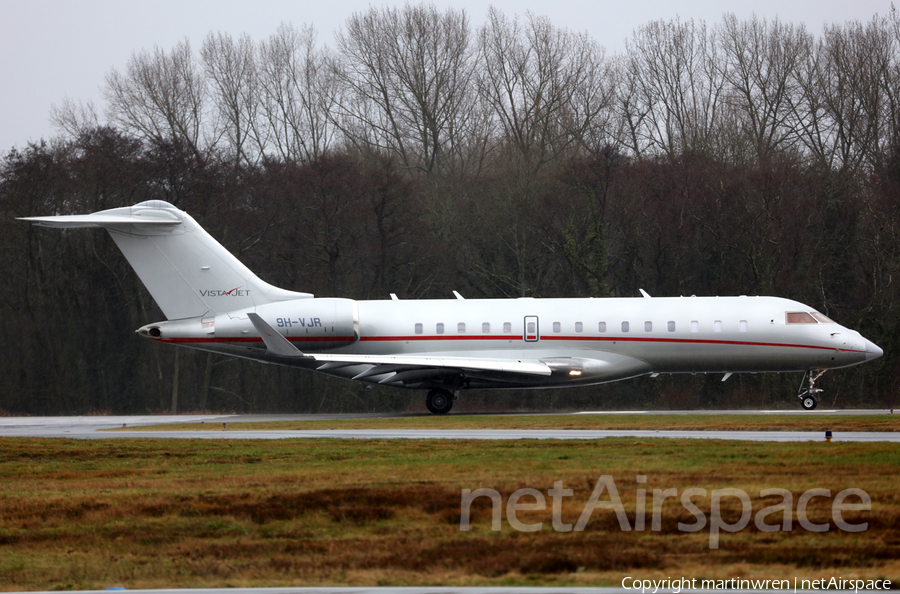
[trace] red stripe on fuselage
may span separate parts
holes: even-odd
[[[364,336],[360,337],[360,341],[372,341],[376,342],[395,341],[420,341],[443,340],[522,340],[519,336],[503,335],[437,335],[431,336],[416,335],[412,336]]]
[[[845,352],[852,352],[865,353],[865,351],[814,345],[725,340],[636,337],[607,337],[542,335],[539,341],[530,341],[530,345],[542,341],[577,341],[600,342],[633,342],[679,344],[702,344],[752,346],[771,347],[803,348],[826,350],[835,350]],[[441,340],[498,340],[523,341],[520,336],[500,335],[468,335],[426,336],[417,335],[413,336],[362,336],[359,341],[418,341]]]
[[[531,345],[541,341],[631,342],[674,344],[693,344],[801,348],[858,353],[866,353],[862,350],[847,349],[815,345],[724,340],[636,337],[616,337],[566,336],[544,335],[538,341],[530,342]],[[431,336],[416,335],[412,336],[361,336],[359,342],[455,341],[472,340],[490,340],[523,341],[520,336],[500,335],[439,335]],[[263,339],[256,337],[176,338],[178,337],[167,338],[163,337],[154,340],[173,343],[261,343]],[[354,337],[285,337],[291,342],[354,342]]]
[[[263,343],[262,337],[214,337],[210,338],[200,337],[161,337],[152,339],[162,342],[177,343]],[[338,337],[328,336],[330,337],[285,337],[291,342],[346,342],[351,343],[356,341],[354,336]]]

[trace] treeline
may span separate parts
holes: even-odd
[[[158,49],[134,54],[123,72],[110,71],[104,86],[106,107],[102,117],[93,105],[68,100],[52,113],[61,135],[8,153],[0,162],[3,241],[0,409],[20,413],[133,412],[179,410],[296,411],[392,410],[420,406],[420,393],[367,388],[306,373],[153,344],[132,334],[132,329],[164,318],[105,232],[49,232],[13,220],[18,216],[95,211],[152,199],[164,199],[187,211],[262,278],[284,288],[360,299],[449,297],[454,289],[469,297],[635,296],[641,287],[654,295],[780,295],[810,304],[883,346],[886,355],[874,363],[825,375],[823,406],[881,406],[895,403],[900,322],[894,307],[900,236],[900,21],[897,11],[870,21],[828,26],[819,37],[791,24],[727,16],[715,26],[682,21],[652,22],[636,31],[622,55],[607,56],[595,39],[557,28],[541,17],[511,18],[492,8],[483,27],[473,28],[465,13],[420,5],[355,13],[330,47],[318,44],[313,28],[285,25],[263,42],[211,33],[195,53],[187,40],[168,52]],[[586,389],[471,393],[460,400],[460,408],[793,406],[799,376],[717,377],[658,377]]]

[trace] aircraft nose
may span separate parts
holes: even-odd
[[[866,351],[866,361],[870,361],[878,358],[883,355],[883,350],[872,342],[866,339],[865,341]]]

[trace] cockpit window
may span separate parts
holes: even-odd
[[[817,324],[816,320],[810,313],[804,312],[786,312],[786,324]]]
[[[835,323],[835,322],[823,314],[816,312],[811,312],[812,316],[821,323]]]

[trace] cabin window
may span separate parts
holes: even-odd
[[[651,321],[645,321],[644,326],[644,331],[647,332],[652,332],[652,326],[653,326]]]
[[[553,322],[552,326],[554,334],[555,333],[560,333],[561,331],[561,323],[559,322]]]
[[[437,323],[436,326],[436,333],[439,334],[443,334],[444,332],[444,323]]]
[[[741,320],[739,323],[739,331],[742,332],[747,332],[748,328],[748,322],[745,320]]]
[[[601,333],[605,333],[606,331],[606,322],[599,322],[598,325],[598,332]]]
[[[416,323],[415,326],[415,333],[418,334],[423,334],[423,324],[421,323]]]
[[[466,332],[466,324],[464,323],[458,323],[458,333],[463,334]]]
[[[575,332],[578,333],[582,333],[583,331],[583,323],[581,322],[576,322],[575,325]]]
[[[511,323],[509,322],[504,322],[503,327],[503,332],[506,333],[511,333]]]
[[[823,314],[816,312],[811,312],[811,314],[818,322],[823,323],[835,323],[835,322]]]
[[[813,324],[817,323],[814,317],[810,314],[806,312],[786,312],[786,324]]]
[[[629,322],[625,321],[624,320],[621,324],[621,330],[624,334],[625,333],[629,332]]]
[[[526,333],[529,335],[534,335],[536,332],[536,323],[532,321],[528,321],[527,326]]]
[[[490,323],[486,322],[482,324],[482,332],[486,334],[490,333]]]
[[[676,325],[674,321],[669,321],[667,324],[667,328],[668,332],[675,332],[676,330]]]
[[[693,334],[699,332],[699,322],[697,321],[691,321],[691,325],[690,330]]]
[[[722,332],[722,323],[720,320],[716,320],[715,322],[714,320],[714,332]]]

